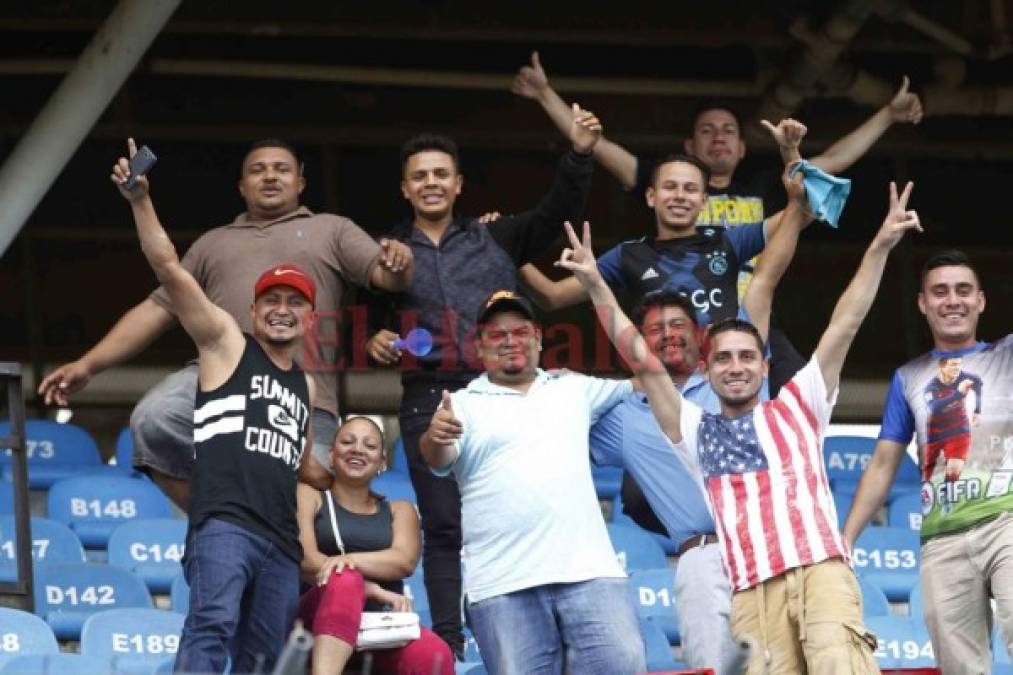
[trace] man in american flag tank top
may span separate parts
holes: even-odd
[[[724,561],[733,589],[731,628],[734,637],[756,643],[746,673],[878,673],[873,654],[877,639],[863,626],[861,595],[850,562],[850,552],[840,532],[820,449],[836,398],[841,369],[849,348],[876,295],[889,253],[909,229],[922,230],[916,212],[907,210],[912,183],[899,195],[891,182],[889,211],[847,289],[842,295],[810,361],[783,388],[775,400],[759,403],[758,391],[768,368],[759,334],[752,324],[734,318],[712,325],[705,372],[721,403],[721,414],[709,414],[681,397],[633,324],[626,317],[596,268],[587,224],[582,241],[568,228],[572,248],[564,251],[558,265],[573,271],[587,288],[604,329],[640,379],[656,419],[677,453],[701,483],[713,510]]]

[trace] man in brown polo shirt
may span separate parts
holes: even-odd
[[[281,140],[269,139],[253,143],[244,160],[238,187],[247,209],[231,223],[208,231],[193,244],[181,262],[198,281],[209,298],[235,318],[244,332],[251,332],[251,288],[262,270],[283,263],[292,263],[307,271],[317,283],[317,307],[324,313],[338,309],[347,283],[397,292],[410,285],[413,267],[411,249],[395,240],[375,241],[350,219],[332,214],[315,214],[298,202],[306,181],[295,149]],[[170,498],[185,510],[189,499],[189,479],[194,463],[193,432],[197,367],[195,362],[167,377],[144,396],[130,417],[135,446],[134,466],[148,473]],[[48,403],[67,404],[67,396],[84,388],[93,375],[132,358],[175,324],[171,301],[162,287],[127,312],[102,340],[77,361],[61,366],[44,379],[38,389]],[[304,369],[314,374],[317,395],[312,418],[314,444],[312,457],[328,468],[327,452],[337,428],[336,348],[326,340],[306,340],[300,358]]]

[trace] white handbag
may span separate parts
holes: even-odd
[[[357,637],[355,649],[358,651],[399,648],[420,637],[420,618],[415,612],[363,612]],[[336,520],[335,502],[329,489],[326,493],[328,501],[330,520],[336,543],[343,556],[345,549]]]
[[[357,638],[355,650],[359,651],[396,648],[401,647],[420,637],[420,620],[418,614],[411,612],[363,612]]]

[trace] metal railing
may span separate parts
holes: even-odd
[[[13,484],[15,525],[15,546],[14,555],[17,565],[17,580],[12,582],[0,582],[0,594],[15,596],[21,609],[31,612],[34,604],[32,546],[30,527],[26,431],[25,426],[26,417],[22,393],[22,376],[20,363],[0,362],[0,376],[5,384],[10,425],[7,436],[0,436],[0,448],[10,448]]]

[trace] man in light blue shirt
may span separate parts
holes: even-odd
[[[590,434],[591,457],[596,464],[623,466],[632,475],[668,533],[678,546],[679,560],[676,578],[675,603],[680,625],[684,661],[694,668],[710,667],[723,674],[738,654],[729,629],[731,589],[721,558],[714,522],[697,479],[685,468],[655,420],[645,394],[633,391],[594,425]],[[683,397],[710,412],[720,412],[719,400],[701,371],[701,333],[693,304],[685,297],[674,292],[663,291],[647,294],[631,315],[651,350],[665,366]],[[773,236],[759,262],[740,308],[740,317],[754,322],[766,340],[774,290],[793,256],[801,228],[806,224],[805,201],[796,182],[786,184],[790,200],[784,224]]]
[[[631,382],[588,377],[574,372],[547,373],[538,367],[542,336],[529,302],[509,290],[490,295],[479,314],[476,350],[486,372],[452,395],[447,393],[420,441],[420,452],[436,474],[453,473],[461,493],[464,576],[468,615],[486,666],[492,675],[559,674],[568,662],[570,672],[594,675],[629,675],[645,670],[644,651],[627,581],[611,545],[596,496],[588,462],[589,427],[632,391]]]

